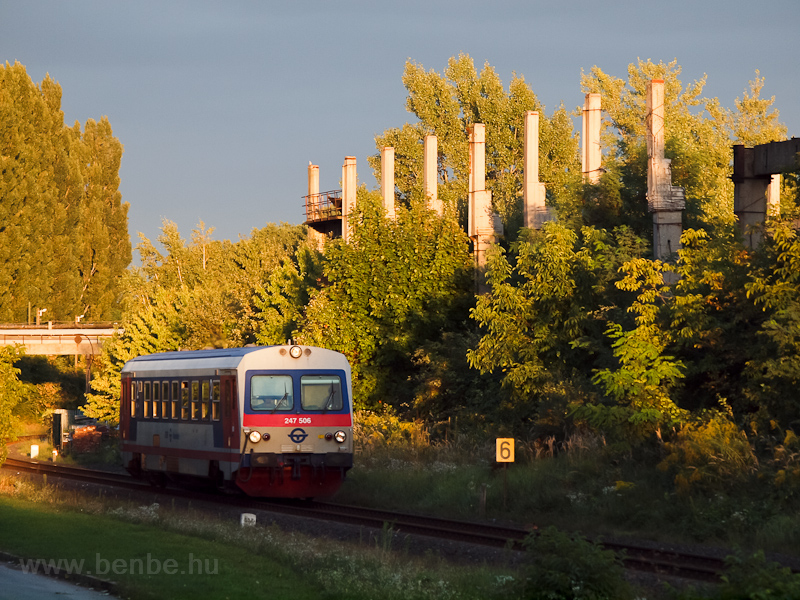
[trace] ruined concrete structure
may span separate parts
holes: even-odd
[[[318,249],[322,250],[325,240],[328,236],[337,237],[341,236],[341,191],[337,190],[325,192],[319,192],[319,167],[309,162],[308,171],[308,193],[305,197],[306,224],[309,229],[309,237]]]
[[[800,153],[800,138],[794,138],[784,141],[764,144],[749,148],[737,144],[733,148],[734,213],[738,220],[746,245],[752,248],[757,246],[762,236],[762,225],[767,215],[777,215],[780,211],[780,172],[797,167]]]
[[[546,206],[546,191],[544,183],[539,182],[539,114],[535,111],[527,111],[524,116],[523,169],[523,218],[524,226],[533,229],[540,229],[544,222],[551,219],[552,215]]]
[[[601,120],[601,93],[587,93],[585,99],[582,115],[582,172],[584,181],[588,183],[597,184],[603,172],[601,167],[602,155],[600,142]]]
[[[653,214],[653,246],[654,258],[658,260],[666,260],[679,249],[682,230],[682,214],[685,207],[685,193],[683,188],[671,184],[671,160],[664,158],[665,141],[664,80],[654,80],[647,83],[646,102],[646,136],[648,160],[648,177],[647,194],[648,208]]]

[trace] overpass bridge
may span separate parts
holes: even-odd
[[[19,345],[24,346],[27,355],[75,355],[77,361],[77,356],[81,355],[89,357],[100,353],[104,342],[111,338],[114,333],[122,331],[116,323],[90,323],[79,325],[72,323],[59,323],[49,322],[45,325],[0,324],[0,346],[8,346]]]

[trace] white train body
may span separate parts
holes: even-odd
[[[121,448],[124,464],[131,473],[157,482],[207,479],[220,487],[238,487],[251,496],[276,497],[310,497],[331,495],[338,489],[353,461],[353,416],[351,370],[343,354],[320,348],[297,345],[171,352],[141,356],[127,362],[122,371],[122,387],[120,415]]]

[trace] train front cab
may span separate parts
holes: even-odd
[[[352,405],[349,369],[320,369],[248,370],[245,375],[244,390],[240,404],[242,411],[241,443],[242,447],[241,463],[235,478],[235,484],[249,495],[256,496],[309,498],[332,495],[340,486],[353,462],[352,419]]]

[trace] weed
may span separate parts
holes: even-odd
[[[530,535],[524,543],[530,559],[524,578],[518,584],[521,598],[540,600],[559,598],[582,600],[622,600],[633,597],[633,592],[624,577],[624,570],[620,561],[613,551],[606,550],[580,536],[571,536],[550,526],[537,535]]]
[[[668,453],[665,459],[659,464],[659,468],[665,471],[675,471],[674,481],[678,492],[685,494],[695,488],[706,491],[723,489],[732,481],[741,481],[748,475],[756,471],[758,464],[754,453],[746,436],[732,420],[729,415],[719,412],[706,417],[694,423],[688,423],[678,432],[674,440],[665,444]]]

